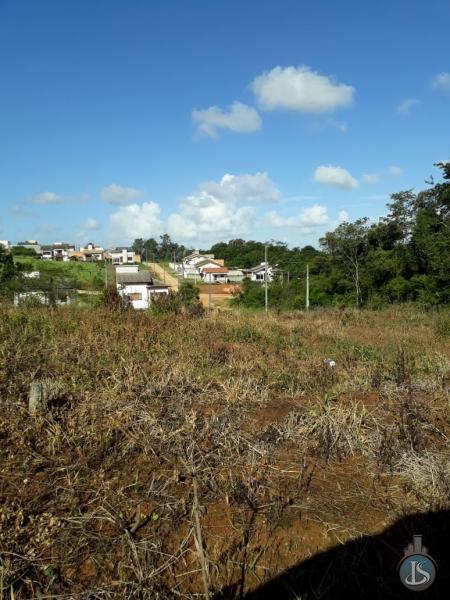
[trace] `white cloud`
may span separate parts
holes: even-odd
[[[39,204],[60,204],[63,202],[63,198],[57,194],[53,192],[46,191],[35,196],[30,200],[34,203]]]
[[[121,243],[131,241],[137,238],[141,237],[145,238],[156,237],[163,232],[163,224],[160,218],[160,206],[154,202],[145,202],[141,205],[135,204],[121,207],[115,212],[110,215],[111,226],[110,231],[111,239]]]
[[[388,172],[391,177],[399,177],[403,175],[403,171],[400,167],[396,166],[391,166],[388,168]]]
[[[362,180],[366,183],[373,185],[377,184],[380,180],[380,176],[378,174],[374,173],[367,173],[362,176]]]
[[[450,90],[450,72],[440,72],[442,73],[438,74],[433,78],[432,83],[432,88],[436,90],[442,90],[446,91]]]
[[[278,66],[269,71],[265,71],[262,75],[257,76],[252,83],[252,88],[258,104],[262,110],[273,110],[280,109],[300,111],[311,113],[320,113],[331,112],[340,107],[351,107],[354,102],[354,87],[336,82],[333,77],[321,75],[313,71],[307,66],[294,67],[292,66],[284,68]]]
[[[343,189],[351,189],[358,186],[358,181],[345,169],[338,166],[328,165],[326,166],[318,166],[314,173],[314,180],[321,183]]]
[[[417,99],[413,98],[408,98],[403,101],[399,104],[397,108],[397,112],[401,114],[409,114],[413,108],[419,106],[421,102]]]
[[[262,121],[256,109],[239,102],[235,102],[230,106],[228,111],[224,110],[217,106],[212,106],[207,109],[201,110],[192,110],[192,116],[193,122],[197,124],[197,132],[206,135],[213,138],[217,137],[218,129],[228,129],[237,132],[251,132],[259,130],[261,127]]]
[[[176,239],[201,239],[214,240],[223,239],[228,236],[246,233],[254,223],[254,205],[265,203],[277,202],[282,194],[264,171],[253,175],[247,174],[239,176],[225,174],[219,182],[213,181],[202,183],[197,190],[182,201],[179,213],[170,214],[168,221],[169,233]]]
[[[82,229],[87,230],[99,230],[101,226],[97,220],[92,218],[88,218],[82,226]]]
[[[327,209],[325,206],[318,204],[314,204],[313,206],[304,208],[303,210],[296,215],[291,217],[283,217],[275,211],[270,211],[267,215],[267,219],[270,225],[274,227],[294,227],[304,229],[308,229],[323,225],[327,225],[330,221]]]
[[[101,195],[102,199],[109,204],[123,206],[131,203],[143,197],[144,193],[142,190],[130,187],[124,187],[115,183],[113,183],[102,188]]]

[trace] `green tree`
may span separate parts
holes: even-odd
[[[352,279],[355,291],[355,303],[358,308],[361,303],[361,270],[368,243],[368,235],[367,218],[363,218],[351,223],[342,223],[332,232],[327,233],[324,237],[320,239],[320,244],[324,249],[338,264],[344,273],[348,273]]]
[[[16,267],[11,253],[9,252],[0,244],[0,287],[4,288],[16,277],[18,272]]]

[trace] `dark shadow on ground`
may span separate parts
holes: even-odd
[[[314,556],[287,570],[252,592],[242,595],[240,593],[242,582],[224,589],[214,600],[236,599],[251,600],[392,600],[412,598],[419,600],[442,600],[450,597],[450,511],[441,511],[410,515],[399,520],[377,536],[365,536]],[[414,534],[422,534],[423,544],[437,563],[438,569],[436,580],[428,590],[417,592],[409,591],[400,581],[397,571],[398,563],[404,555],[403,550],[412,540]]]

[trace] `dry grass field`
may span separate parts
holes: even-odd
[[[153,316],[135,311],[113,312],[103,309],[0,308],[0,596],[9,600],[57,599],[288,598],[304,599],[369,598],[404,598],[394,569],[413,533],[421,533],[440,569],[440,582],[434,591],[436,599],[446,576],[443,538],[449,535],[450,481],[449,441],[450,323],[448,313],[422,313],[405,307],[382,312],[322,311],[291,315],[211,314],[201,318]],[[43,383],[46,405],[33,416],[27,411],[30,383]],[[335,360],[335,368],[323,363],[326,358]]]

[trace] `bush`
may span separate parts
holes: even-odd
[[[199,300],[198,292],[198,288],[195,288],[190,282],[182,287],[178,293],[174,293],[171,289],[168,294],[156,294],[152,299],[150,309],[153,314],[185,314],[189,316],[202,316],[204,313],[204,309]]]
[[[180,300],[177,294],[171,290],[170,290],[168,294],[155,294],[152,299],[150,307],[150,311],[155,315],[164,314],[179,314],[181,311],[181,305]]]
[[[129,308],[129,304],[119,293],[115,285],[109,285],[105,289],[102,295],[102,299],[101,304],[107,308],[111,310],[118,311],[123,311]]]
[[[13,246],[11,249],[11,254],[14,256],[22,256],[37,257],[37,253],[36,252],[33,248],[29,248],[21,246]]]

